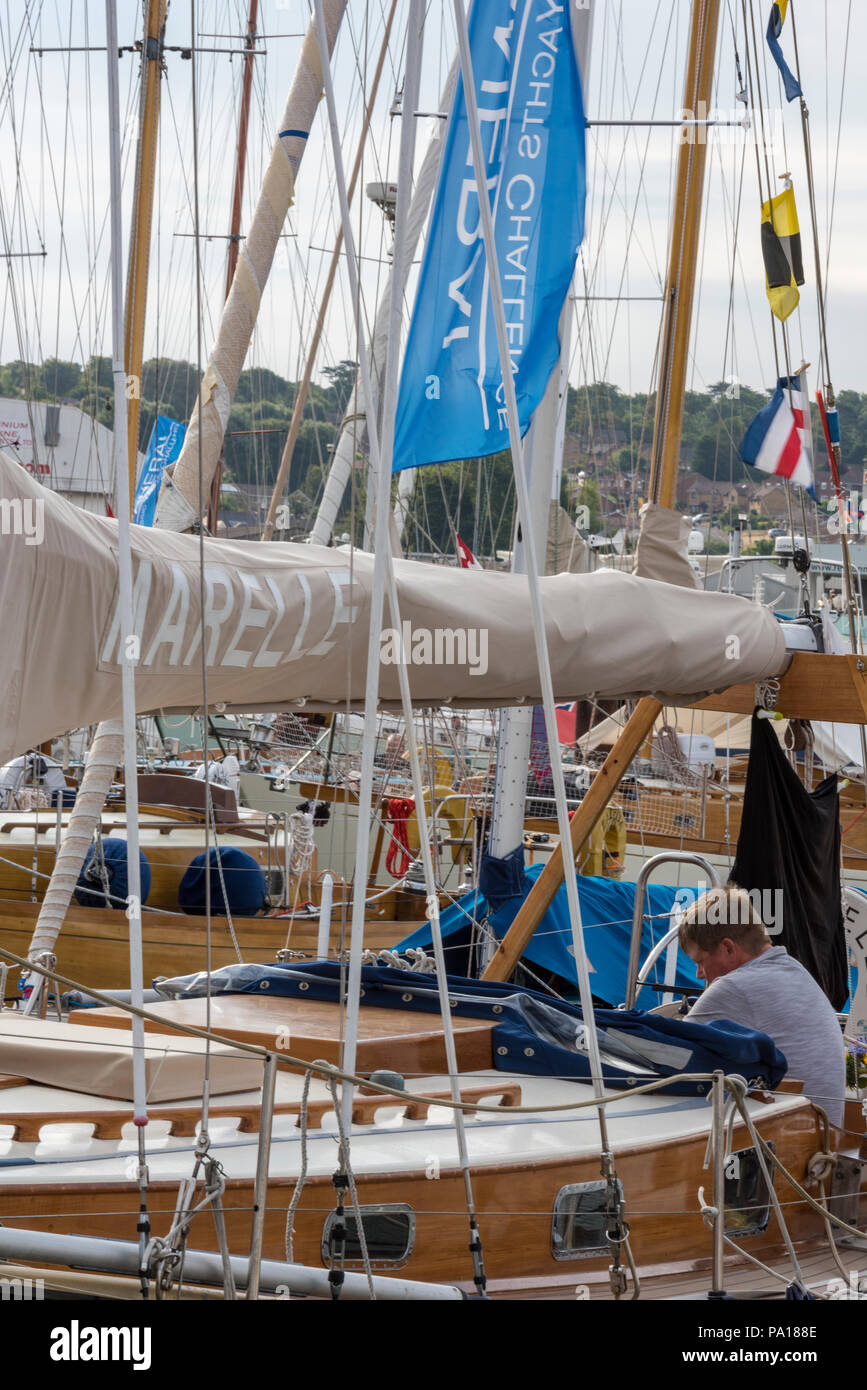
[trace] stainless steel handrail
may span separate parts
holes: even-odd
[[[642,920],[644,916],[646,887],[649,879],[654,870],[664,863],[694,864],[707,874],[711,887],[720,887],[720,878],[710,861],[704,855],[683,851],[665,851],[651,857],[642,867],[636,883],[626,991],[626,1008],[634,1008],[637,994]]]

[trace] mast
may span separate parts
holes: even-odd
[[[113,445],[118,505],[118,581],[121,623],[124,640],[121,645],[122,716],[125,787],[128,895],[126,913],[129,923],[131,1005],[140,1011],[143,1006],[143,973],[135,693],[135,667],[137,656],[129,639],[134,631],[130,521],[132,494],[124,467],[124,454],[128,457],[124,403],[126,394],[125,363],[121,353],[124,336],[124,310],[122,292],[122,196],[116,0],[106,0],[106,15],[110,128],[112,341],[115,418]],[[144,1020],[134,1014],[131,1020],[133,1046],[134,1123],[138,1130],[140,1180],[145,1180],[143,1130],[147,1123]],[[146,1231],[139,1227],[142,1262],[146,1244]]]
[[[239,115],[233,190],[233,199],[227,257],[227,270],[224,301],[228,298],[237,265],[240,235],[241,211],[246,165],[250,103],[258,17],[258,0],[250,0],[248,16],[243,65],[241,101]],[[219,498],[224,456],[221,452],[211,489],[208,513],[208,529],[212,534],[216,534],[219,505]]]
[[[687,362],[695,285],[707,147],[704,140],[683,142],[679,150],[656,407],[650,497],[661,506],[671,508],[675,497],[683,414]],[[662,706],[657,701],[647,698],[639,702],[606,763],[596,776],[572,822],[571,862],[572,866],[633,757],[638,753]],[[563,851],[554,854],[534,886],[484,974],[484,979],[506,979],[566,876]],[[721,0],[693,0],[683,108],[696,112],[710,106]]]
[[[229,298],[224,306],[218,338],[201,386],[200,398],[204,403],[204,422],[200,421],[198,402],[175,469],[180,471],[179,484],[165,483],[157,504],[156,527],[183,531],[199,520],[199,432],[202,436],[202,493],[206,492],[223,443],[223,435],[234,392],[253,329],[259,302],[285,217],[293,201],[296,177],[322,92],[322,73],[315,21],[311,19],[243,255],[239,257]],[[28,953],[52,949],[60,931],[75,885],[123,751],[121,721],[111,720],[99,724],[63,841],[40,910]],[[329,45],[333,48],[348,0],[324,0],[325,22]]]
[[[155,173],[160,111],[160,85],[167,0],[148,0],[143,41],[138,140],[129,257],[127,270],[124,357],[128,396],[127,429],[129,492],[134,497],[136,481],[144,333],[155,184]]]
[[[389,332],[392,277],[399,276],[398,283],[402,293],[405,286],[409,268],[424,226],[440,167],[444,146],[444,132],[438,129],[429,144],[416,181],[409,210],[405,241],[399,265],[395,262],[390,272],[377,310],[371,339],[372,377],[377,381],[384,369]],[[310,544],[327,545],[330,540],[343,496],[355,462],[356,448],[366,407],[360,383],[356,383],[345,412],[340,434],[310,537]],[[456,58],[452,63],[440,101],[440,110],[450,109],[456,86],[459,66]]]
[[[167,0],[147,0],[143,45],[138,138],[124,316],[120,328],[123,344],[124,392],[115,391],[114,436],[123,436],[127,465],[126,481],[115,467],[115,500],[117,515],[128,520],[136,484],[142,365],[160,108],[160,85]],[[28,952],[32,958],[53,949],[115,773],[124,756],[124,720],[102,720],[96,730],[81,783],[42,902]],[[115,11],[107,5],[105,21],[116,37],[108,42],[110,102],[117,73],[112,76],[112,44],[117,48]],[[122,275],[122,265],[114,260],[119,253],[112,243],[113,295]],[[136,820],[137,784],[125,787],[127,797],[132,796],[132,814]],[[42,984],[36,984],[24,1011],[34,1010]],[[115,207],[112,201],[112,232],[114,228]],[[139,874],[137,849],[134,874]],[[124,493],[130,501],[121,504]]]
[[[682,428],[687,365],[695,287],[707,149],[703,126],[684,127],[678,158],[669,263],[666,285],[649,491],[650,499],[663,507],[674,507]],[[712,103],[713,79],[721,0],[693,0],[683,106],[686,112],[708,111]]]
[[[528,480],[534,536],[534,550],[544,571],[550,512],[550,502],[559,473],[558,460],[558,423],[562,372],[568,369],[569,320],[573,309],[568,295],[560,320],[561,357],[553,367],[543,398],[534,414],[525,444],[524,465]],[[522,843],[533,718],[533,707],[505,709],[501,713],[498,733],[494,791],[488,849],[493,858],[504,858]],[[594,6],[591,2],[573,16],[573,38],[583,92],[587,91]],[[512,562],[512,573],[526,574],[526,547],[520,538],[519,529]],[[562,435],[559,441],[560,459],[562,455]],[[557,756],[556,749],[550,749],[551,756]]]
[[[294,202],[296,180],[322,94],[323,78],[315,21],[311,18],[257,203],[234,274],[196,404],[177,461],[165,471],[156,509],[155,524],[163,529],[184,532],[200,525],[199,494],[208,495],[224,442],[225,429],[286,215]],[[330,58],[347,5],[347,0],[323,0],[324,20]]]
[[[287,480],[302,421],[319,345],[343,244],[342,226],[338,228],[318,315],[303,374],[294,404],[289,430],[282,454],[261,539],[268,541],[272,538],[281,497]],[[364,117],[357,151],[348,186],[348,199],[352,203],[359,175],[382,71],[387,53],[398,0],[392,0]]]

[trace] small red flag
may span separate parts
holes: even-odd
[[[456,535],[458,554],[461,568],[466,569],[482,570],[482,567],[468,546],[462,540],[459,535]]]

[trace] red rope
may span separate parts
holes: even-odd
[[[867,812],[867,807],[864,808],[849,824],[842,832],[841,838],[845,839],[848,834],[852,831],[857,824]]]
[[[412,860],[407,831],[407,823],[415,808],[415,800],[408,798],[393,798],[389,800],[385,820],[394,826],[386,857],[386,869],[393,878],[403,878]]]

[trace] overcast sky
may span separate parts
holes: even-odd
[[[30,48],[104,44],[103,0],[8,0],[0,17],[0,136],[5,154],[0,170],[1,250],[15,253],[0,293],[0,360],[108,353],[106,53],[33,53]],[[588,232],[581,260],[594,301],[581,309],[572,358],[571,380],[608,379],[626,390],[648,390],[658,330],[677,134],[668,128],[591,127],[588,133]],[[846,0],[793,0],[812,137],[822,264],[828,261],[828,324],[834,384],[867,391],[867,296],[865,164],[867,103],[859,54],[867,53],[867,6]],[[727,374],[757,387],[774,381],[774,358],[759,247],[759,179],[751,133],[726,128],[712,145],[691,382],[698,390]],[[672,120],[681,106],[689,5],[686,0],[597,0],[586,107],[589,120]],[[191,63],[169,52],[164,86],[160,164],[145,353],[195,359],[192,190]],[[331,162],[320,118],[302,165],[294,207],[275,263],[249,360],[294,378],[300,373],[337,223]],[[241,64],[224,52],[199,57],[199,191],[204,274],[204,351],[207,356],[222,299]],[[791,356],[817,362],[816,292],[799,104],[785,105],[763,39],[770,3],[755,0],[772,182],[791,170],[800,215],[807,275],[800,312],[790,320]],[[308,14],[303,0],[261,0],[259,26],[267,52],[256,60],[244,218],[247,223],[290,84]],[[354,155],[362,106],[382,37],[386,0],[350,0],[335,65],[347,165]],[[398,0],[395,38],[384,72],[362,184],[396,175],[399,124],[388,116],[401,81],[404,0]],[[432,0],[425,39],[423,111],[435,111],[453,48],[451,0]],[[734,47],[746,66],[740,0],[725,0],[718,52],[716,101],[725,119],[739,118]],[[380,214],[362,199],[359,214],[366,315],[371,316],[384,282],[390,238]],[[198,0],[199,45],[237,50],[245,22],[247,0]],[[329,314],[318,368],[354,355],[351,306],[344,265]],[[120,59],[127,224],[136,124],[138,57]],[[166,43],[190,44],[189,0],[172,0]],[[120,42],[131,43],[141,32],[140,6],[133,0],[118,0]],[[419,159],[437,122],[419,119]],[[784,30],[783,48],[794,67],[791,19]],[[44,259],[17,255],[45,247]]]

